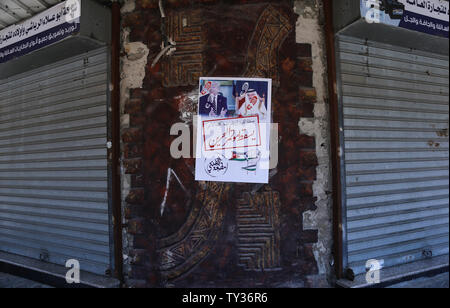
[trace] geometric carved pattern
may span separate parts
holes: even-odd
[[[197,197],[198,202],[196,202],[184,225],[173,235],[159,240],[159,256],[162,276],[167,280],[171,280],[179,277],[186,273],[197,265],[210,253],[218,239],[222,230],[225,210],[222,199],[231,186],[223,183],[208,182],[205,190],[201,190]]]
[[[253,195],[244,192],[243,199],[238,202],[237,222],[238,230],[239,265],[250,271],[272,270],[280,268],[280,239],[279,226],[280,228],[279,218],[280,202],[278,193],[270,190]]]
[[[176,44],[176,51],[170,56],[166,57],[162,64],[163,68],[163,87],[173,87],[193,85],[198,85],[199,78],[203,73],[203,53],[205,45],[205,40],[203,32],[202,10],[190,10],[192,11],[172,12],[167,16],[166,28],[168,37],[172,39]]]
[[[243,74],[244,77],[262,77],[271,78],[274,85],[279,85],[278,52],[284,41],[293,28],[288,17],[283,14],[281,10],[277,9],[273,6],[269,5],[260,16],[250,42],[247,61],[248,66]]]
[[[158,251],[162,278],[169,281],[183,277],[197,266],[210,254],[222,233],[226,209],[223,200],[232,186],[224,183],[207,182],[205,188],[200,190],[188,217],[182,227],[175,234],[158,240]],[[248,271],[279,270],[281,265],[280,256],[280,204],[279,193],[269,190],[254,194],[244,193],[242,199],[238,201],[237,216],[239,266]],[[171,12],[167,18],[166,24],[167,36],[176,42],[176,52],[162,61],[163,87],[173,87],[197,85],[199,77],[203,75],[204,64],[205,36],[203,32],[202,10],[193,10],[186,12]],[[248,48],[247,65],[242,77],[261,77],[272,78],[274,85],[279,85],[278,51],[292,29],[289,18],[270,4],[259,18]]]

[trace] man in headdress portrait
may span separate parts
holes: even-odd
[[[236,86],[236,92],[235,94],[237,110],[238,115],[243,116],[249,116],[258,115],[261,120],[265,120],[267,115],[266,100],[265,93],[266,89],[258,89],[257,84],[254,85],[255,89],[251,88],[248,82],[238,83]]]

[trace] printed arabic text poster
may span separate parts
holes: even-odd
[[[196,154],[196,181],[234,182],[247,183],[268,183],[269,177],[270,145],[271,101],[271,94],[272,84],[271,79],[239,78],[222,78],[200,78],[198,109]]]

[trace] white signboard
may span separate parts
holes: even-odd
[[[19,24],[8,27],[0,31],[0,63],[2,63],[44,47],[54,43],[78,32],[80,28],[81,6],[80,0],[67,0]]]
[[[271,90],[272,84],[270,79],[240,78],[224,78],[201,78],[199,89],[196,155],[196,180],[201,181],[235,182],[248,183],[268,183],[269,177],[270,143],[271,103]]]
[[[361,0],[360,5],[362,15],[369,23],[383,23],[393,26],[421,32],[429,34],[448,38],[449,34],[449,2],[442,0]]]

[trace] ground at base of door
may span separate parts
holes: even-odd
[[[386,287],[389,288],[449,288],[449,273],[447,272],[431,277],[422,277],[408,281],[403,282]],[[12,275],[4,273],[0,273],[0,288],[52,288],[50,286]]]
[[[447,272],[431,277],[422,277],[408,281],[403,282],[389,286],[388,288],[449,288],[449,272]]]
[[[51,288],[50,286],[36,282],[26,279],[8,274],[4,273],[0,273],[0,288]]]

